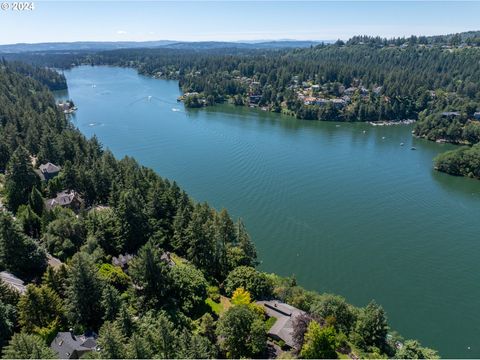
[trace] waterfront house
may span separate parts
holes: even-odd
[[[0,271],[0,277],[1,281],[2,281],[10,287],[15,290],[21,294],[24,294],[26,290],[26,287],[23,280],[20,279],[14,275],[6,271],[2,271],[1,273]]]
[[[59,193],[58,192],[56,197],[51,199],[47,199],[45,202],[46,210],[50,210],[57,206],[67,207],[75,211],[79,210],[83,204],[83,200],[78,193],[73,190],[65,190]]]
[[[296,349],[296,345],[293,339],[293,326],[294,322],[297,317],[305,314],[305,312],[285,303],[275,300],[268,301],[258,301],[257,304],[263,306],[268,317],[272,317],[276,318],[276,321],[268,331],[268,336],[275,340],[282,340],[289,348]]]
[[[252,104],[258,104],[260,101],[262,97],[263,96],[256,94],[258,95],[249,95],[249,103]]]
[[[35,171],[43,181],[47,181],[52,178],[54,177],[60,172],[61,168],[58,166],[50,162],[45,163],[47,164],[42,164],[40,165],[38,170]]]
[[[451,111],[447,112],[442,112],[442,117],[451,118],[455,117],[460,116],[460,112],[454,111]]]
[[[50,347],[57,355],[58,359],[78,359],[87,353],[93,351],[98,351],[99,349],[97,346],[96,338],[96,334],[86,335],[74,335],[73,330],[67,332],[59,332],[51,343]]]
[[[336,108],[343,108],[346,104],[345,100],[336,98],[329,101],[333,104],[333,106]]]

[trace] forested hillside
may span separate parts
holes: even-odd
[[[0,281],[0,348],[4,358],[44,358],[81,356],[89,358],[227,358],[282,356],[310,358],[346,356],[378,357],[385,356],[402,358],[419,357],[436,358],[436,352],[422,346],[416,341],[403,339],[389,329],[384,310],[374,302],[363,308],[354,307],[338,296],[309,292],[297,285],[295,280],[256,271],[256,251],[241,220],[233,221],[225,209],[219,212],[204,204],[196,203],[174,183],[160,177],[131,158],[118,160],[94,138],[88,140],[69,122],[57,107],[52,94],[45,85],[56,81],[58,74],[46,69],[37,80],[27,75],[41,70],[26,66],[18,73],[19,65],[3,62],[0,72],[0,153],[1,157],[0,270],[6,282]],[[306,312],[294,320],[293,345],[266,336],[275,320],[257,300],[277,299]],[[88,339],[78,349],[72,348],[80,339]],[[24,289],[21,280],[28,284]]]

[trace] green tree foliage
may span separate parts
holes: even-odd
[[[96,268],[90,257],[86,254],[80,252],[73,256],[70,266],[68,278],[68,285],[66,293],[67,297],[67,315],[72,324],[84,327],[85,329],[92,328],[97,328],[101,321],[102,315],[101,302],[102,288],[102,284],[98,277]]]
[[[5,303],[0,300],[0,350],[1,350],[13,333],[16,319],[16,313],[15,306],[11,304]]]
[[[347,335],[355,324],[355,314],[351,305],[348,304],[343,297],[330,294],[323,294],[315,299],[310,308],[311,313],[323,319],[333,318],[334,326],[337,331],[342,331]]]
[[[305,335],[305,341],[300,353],[302,357],[308,359],[334,359],[338,357],[336,351],[336,331],[332,326],[322,328],[317,322],[311,321],[308,326],[308,329]]]
[[[36,335],[32,335],[25,333],[18,333],[13,336],[8,345],[4,348],[3,353],[3,359],[56,359],[56,354],[44,343],[43,339]]]
[[[88,235],[94,237],[105,252],[106,254],[113,255],[117,255],[122,251],[123,243],[123,239],[119,232],[119,221],[114,210],[110,208],[105,208],[107,209],[89,211],[85,220],[85,225]]]
[[[122,305],[122,301],[120,297],[120,292],[116,288],[111,285],[106,285],[103,289],[101,303],[102,307],[104,311],[103,320],[106,321],[114,321],[118,314]]]
[[[25,293],[20,299],[18,306],[19,323],[23,329],[30,333],[34,332],[37,333],[42,328],[47,328],[55,322],[60,323],[64,320],[64,306],[60,297],[51,289],[45,285],[39,287],[32,285],[28,285]]]
[[[86,238],[86,232],[82,220],[76,217],[75,213],[69,209],[58,209],[55,213],[55,219],[48,224],[43,235],[42,240],[46,245],[50,253],[54,256],[64,261],[80,249]]]
[[[186,237],[189,247],[187,250],[187,258],[198,268],[208,274],[212,274],[214,270],[215,266],[212,266],[212,254],[215,254],[215,246],[213,232],[213,213],[206,203],[201,204],[197,204],[193,211],[191,221],[190,221],[186,230]]]
[[[133,317],[125,302],[124,301],[120,307],[116,320],[116,325],[121,331],[124,336],[128,338],[128,337],[132,336],[132,334],[135,329],[135,325],[133,319]]]
[[[122,247],[125,251],[130,252],[142,246],[146,242],[148,233],[148,221],[142,205],[143,201],[138,191],[128,190],[120,194],[119,202],[115,209],[119,227],[119,235],[122,240],[123,245]]]
[[[183,331],[179,336],[177,340],[177,344],[176,354],[175,354],[177,358],[194,359],[203,359],[216,358],[216,352],[215,348],[210,341],[206,338],[202,336],[192,333],[188,331]]]
[[[431,349],[422,347],[420,343],[416,340],[408,340],[404,342],[402,347],[395,352],[395,357],[401,359],[439,359],[438,353]]]
[[[251,267],[243,266],[239,266],[230,272],[224,284],[226,293],[231,296],[236,289],[242,287],[250,293],[254,299],[258,299],[272,295],[273,288],[271,283],[267,276]]]
[[[434,161],[435,168],[440,171],[459,176],[465,176],[480,179],[480,143],[470,147],[462,147],[458,149],[446,152],[437,156]]]
[[[365,308],[360,311],[356,324],[355,331],[360,337],[361,341],[357,345],[364,347],[368,347],[373,346],[383,350],[386,344],[386,338],[388,330],[386,315],[382,307],[378,305],[372,300]]]
[[[98,344],[100,348],[100,358],[107,359],[121,359],[126,358],[126,341],[122,333],[112,322],[106,321],[100,330],[98,341]]]
[[[208,284],[202,272],[191,265],[186,264],[184,265],[180,265],[174,266],[171,270],[171,275],[173,291],[173,295],[180,308],[185,314],[190,315],[194,314],[195,310],[199,310],[199,306],[204,304],[204,302],[207,296],[207,290]]]
[[[40,191],[34,185],[31,192],[28,200],[28,204],[33,211],[40,217],[41,217],[45,209],[45,206],[44,199]]]
[[[119,267],[107,263],[103,263],[100,267],[98,272],[101,279],[105,282],[114,286],[119,290],[126,290],[131,281],[130,277]]]
[[[224,313],[218,322],[217,329],[217,334],[222,340],[220,346],[229,358],[254,357],[259,357],[264,351],[266,347],[266,332],[262,321],[255,311],[248,306],[244,305],[240,305],[232,307]]]
[[[143,303],[149,307],[158,307],[167,302],[170,298],[170,293],[172,285],[169,266],[161,259],[162,251],[157,248],[150,243],[146,243],[139,251],[137,255],[130,265],[129,272],[135,287],[138,297]]]
[[[33,187],[38,183],[38,179],[32,167],[28,151],[23,146],[19,146],[13,153],[7,166],[7,173],[5,181],[5,190],[8,207],[15,213],[19,206],[28,202],[30,191],[31,193]]]
[[[43,284],[51,289],[58,295],[63,299],[65,297],[67,285],[68,277],[68,273],[67,269],[65,265],[62,265],[57,269],[52,268],[54,267],[48,266],[42,278],[42,284]]]
[[[0,279],[0,301],[4,303],[5,304],[9,304],[15,306],[16,306],[19,300],[20,296],[19,292],[18,292]]]
[[[11,216],[4,212],[0,214],[0,267],[12,272],[20,276],[31,277],[42,274],[46,266],[46,255],[32,239],[23,234]]]
[[[29,205],[21,205],[17,211],[17,218],[20,223],[24,233],[33,238],[39,239],[42,225],[41,223],[41,219],[32,209]]]
[[[152,358],[174,358],[176,350],[176,341],[178,337],[178,333],[170,319],[163,313],[156,313],[151,312],[144,315],[138,325],[138,333],[149,345],[149,350],[151,354],[153,354]]]

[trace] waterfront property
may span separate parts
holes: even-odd
[[[285,303],[275,300],[271,300],[269,301],[258,301],[257,304],[263,306],[268,317],[274,317],[276,320],[272,327],[268,331],[268,336],[275,340],[283,341],[289,348],[296,349],[296,345],[293,338],[293,332],[294,322],[297,317],[305,314],[305,312]]]

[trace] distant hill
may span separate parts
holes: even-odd
[[[0,53],[44,52],[55,51],[96,51],[135,48],[163,48],[186,49],[193,49],[197,50],[206,49],[233,48],[244,49],[264,49],[287,48],[301,48],[313,46],[323,43],[329,43],[333,42],[329,40],[321,41],[307,41],[287,40],[252,42],[223,42],[215,41],[193,42],[183,42],[167,40],[160,40],[156,41],[134,42],[66,42],[36,43],[32,44],[26,43],[21,43],[6,45],[0,45]]]

